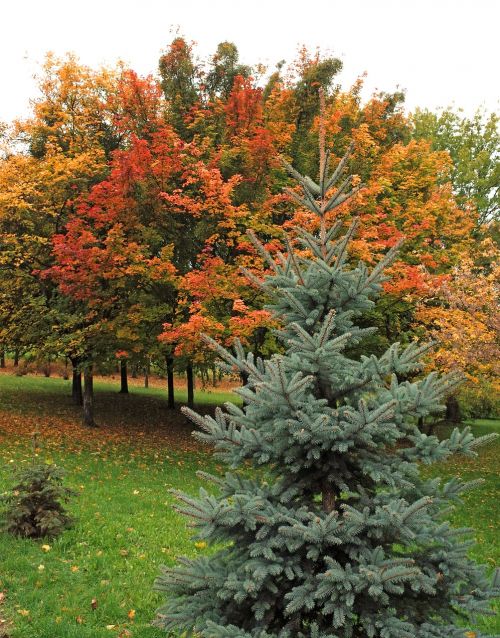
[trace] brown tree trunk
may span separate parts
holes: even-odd
[[[147,388],[149,387],[149,379],[150,367],[150,363],[149,358],[148,358],[144,367],[144,387]]]
[[[2,348],[0,351],[0,368],[4,368],[6,367],[5,356],[5,350]]]
[[[187,388],[187,402],[189,407],[194,407],[194,377],[192,365],[193,364],[189,363],[186,368]]]
[[[84,369],[84,378],[83,401],[83,425],[89,427],[96,427],[96,424],[94,420],[94,403],[93,380],[93,374],[92,365],[87,365]]]
[[[124,394],[128,394],[128,382],[127,367],[127,363],[126,359],[120,359],[120,377],[121,387],[119,393]]]
[[[247,372],[241,371],[240,371],[239,375],[240,377],[242,386],[244,386],[248,383],[249,375]]]
[[[72,367],[72,396],[73,402],[77,405],[83,405],[82,381],[81,371],[78,370],[78,361],[75,359],[71,359]]]
[[[446,405],[446,413],[445,417],[446,421],[453,423],[459,423],[462,419],[460,411],[460,407],[457,399],[454,395],[447,398]]]
[[[331,513],[335,508],[336,499],[335,498],[335,493],[331,485],[326,481],[323,486],[322,497],[322,507],[323,511],[327,513]]]
[[[19,363],[19,350],[17,347],[14,352],[14,361],[13,363],[14,367],[18,367]]]
[[[166,357],[167,375],[167,388],[168,392],[167,403],[169,409],[175,409],[174,383],[174,359],[170,355]]]

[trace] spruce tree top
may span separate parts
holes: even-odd
[[[212,417],[184,411],[202,429],[194,435],[215,447],[217,455],[236,470],[221,479],[201,473],[202,478],[217,484],[217,496],[202,489],[197,499],[177,491],[181,511],[192,519],[198,539],[208,540],[214,551],[194,559],[183,558],[175,568],[164,568],[155,586],[168,595],[160,614],[160,625],[206,638],[464,638],[466,630],[455,625],[466,621],[475,613],[486,613],[495,588],[485,576],[485,570],[466,557],[471,543],[463,538],[470,530],[452,528],[444,519],[444,508],[459,501],[461,493],[474,486],[454,479],[447,483],[421,478],[419,464],[440,461],[455,453],[474,455],[476,447],[492,437],[474,439],[468,427],[443,441],[418,431],[417,419],[443,409],[443,400],[460,382],[459,376],[432,374],[418,381],[404,380],[420,368],[420,357],[430,346],[413,344],[404,349],[396,342],[381,356],[354,356],[371,330],[358,328],[355,320],[372,306],[380,291],[384,271],[397,254],[395,246],[370,273],[364,264],[349,264],[347,250],[357,222],[338,240],[342,221],[327,229],[325,214],[353,195],[350,178],[343,179],[348,154],[330,175],[328,156],[322,153],[319,183],[286,166],[302,188],[303,196],[291,195],[319,218],[319,232],[315,235],[299,228],[286,240],[287,252],[274,259],[253,236],[254,242],[274,271],[262,282],[252,279],[273,297],[272,309],[283,323],[279,335],[285,351],[267,361],[256,360],[237,343],[233,354],[212,342],[229,369],[242,371],[248,383],[237,391],[243,400],[243,408],[229,403]]]

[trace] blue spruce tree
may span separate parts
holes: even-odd
[[[163,568],[155,587],[167,594],[166,604],[159,610],[159,622],[165,629],[210,638],[464,638],[464,626],[478,614],[489,613],[488,601],[498,589],[486,576],[485,569],[468,558],[470,529],[454,529],[446,520],[446,513],[473,484],[454,479],[446,483],[421,477],[420,465],[442,461],[453,454],[471,455],[492,437],[474,438],[469,429],[455,430],[446,441],[422,433],[417,426],[419,418],[442,410],[445,397],[461,382],[459,376],[431,374],[419,381],[402,380],[413,377],[428,346],[412,344],[404,349],[396,342],[382,356],[355,356],[373,330],[356,326],[356,319],[372,307],[381,289],[383,272],[397,254],[397,246],[370,272],[363,263],[350,264],[346,252],[357,222],[338,240],[342,221],[328,228],[324,215],[353,195],[350,178],[343,179],[347,154],[330,176],[327,154],[322,153],[319,184],[286,166],[302,188],[303,196],[292,195],[319,218],[319,232],[314,235],[299,227],[286,242],[287,252],[273,259],[255,237],[251,238],[274,273],[258,284],[268,292],[283,327],[279,334],[284,352],[266,361],[256,360],[237,343],[234,355],[212,341],[229,370],[242,372],[247,384],[237,391],[243,400],[243,407],[228,403],[213,416],[201,416],[186,408],[185,412],[200,429],[194,436],[214,446],[217,455],[233,469],[222,479],[201,473],[204,479],[218,485],[217,497],[202,489],[196,499],[178,491],[179,510],[191,518],[198,537],[215,546],[213,553],[193,559],[183,558],[175,568]]]

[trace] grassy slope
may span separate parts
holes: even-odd
[[[103,427],[96,433],[80,428],[78,412],[69,399],[69,383],[58,379],[0,376],[0,492],[8,483],[8,468],[28,461],[31,454],[30,433],[36,429],[43,435],[44,455],[64,466],[68,473],[68,483],[80,493],[72,506],[77,522],[74,528],[50,544],[48,553],[41,548],[46,541],[22,541],[0,533],[0,590],[7,594],[0,613],[15,620],[9,634],[13,638],[102,638],[113,636],[145,638],[159,637],[165,635],[149,625],[162,599],[150,589],[161,562],[171,563],[177,554],[199,552],[186,529],[185,521],[172,510],[168,489],[175,486],[194,493],[200,484],[194,472],[202,468],[214,472],[221,471],[208,454],[194,445],[184,418],[165,409],[162,390],[133,388],[133,396],[118,396],[116,384],[97,383],[97,420]],[[465,504],[454,515],[455,524],[475,526],[479,543],[474,550],[474,556],[491,564],[498,561],[498,548],[494,547],[498,517],[498,452],[499,444],[482,451],[480,458],[472,460],[457,459],[427,472],[447,476],[459,474],[465,478],[486,477],[485,486],[467,497]],[[199,393],[198,399],[207,403],[230,399],[231,394]],[[500,422],[484,421],[473,427],[478,434],[500,428]],[[489,618],[483,626],[491,633],[495,633],[495,621]],[[92,599],[97,601],[96,610],[92,609]]]

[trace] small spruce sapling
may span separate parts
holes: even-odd
[[[181,559],[174,568],[163,568],[155,587],[166,594],[166,603],[159,611],[159,625],[206,638],[459,638],[481,635],[462,628],[478,614],[489,613],[488,601],[498,590],[498,575],[492,584],[484,569],[468,558],[470,529],[454,529],[446,520],[446,511],[478,482],[443,481],[423,478],[419,466],[445,460],[452,454],[476,455],[476,447],[491,440],[490,436],[474,439],[469,428],[455,429],[448,440],[439,440],[418,430],[418,418],[443,410],[445,398],[460,384],[459,375],[432,373],[419,381],[399,381],[420,369],[422,356],[431,346],[414,343],[404,349],[396,342],[382,356],[353,355],[374,330],[357,327],[355,319],[371,308],[380,292],[383,272],[397,254],[397,245],[371,270],[349,262],[347,250],[358,223],[354,222],[341,239],[342,221],[327,228],[326,214],[353,195],[350,178],[343,179],[348,154],[330,175],[328,155],[322,152],[319,183],[286,166],[304,192],[291,195],[318,217],[319,230],[315,235],[299,227],[286,241],[287,253],[273,258],[254,236],[253,241],[273,271],[263,282],[247,275],[274,299],[271,308],[282,323],[281,338],[285,351],[265,362],[245,353],[237,342],[234,355],[211,341],[230,370],[239,370],[248,382],[236,392],[243,398],[243,407],[229,403],[212,417],[184,411],[200,429],[194,436],[214,446],[217,455],[235,470],[220,478],[200,472],[202,479],[215,483],[219,490],[216,496],[201,488],[198,498],[177,491],[178,510],[190,517],[198,538],[214,546],[211,554]],[[266,471],[248,473],[248,466]]]
[[[30,538],[54,537],[59,535],[73,523],[65,508],[65,504],[77,493],[63,485],[64,471],[55,465],[37,462],[34,454],[33,461],[29,466],[17,470],[15,474],[16,483],[10,491],[0,497],[2,503],[4,507],[3,516],[5,530],[13,535]],[[34,452],[36,452],[36,434],[33,440]]]

